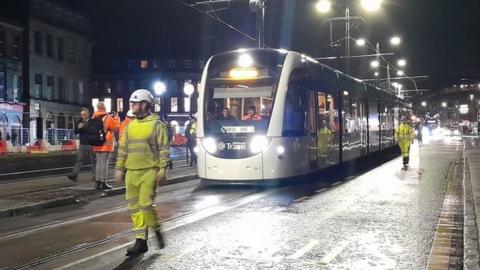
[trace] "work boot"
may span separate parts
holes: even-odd
[[[136,239],[135,243],[127,249],[127,253],[126,256],[137,256],[148,251],[148,249],[147,240],[141,239]]]
[[[105,190],[113,189],[111,188],[113,187],[104,182],[100,182],[100,189]]]
[[[78,178],[79,177],[72,174],[71,174],[67,176],[71,181],[76,182],[77,182]]]
[[[163,234],[162,234],[160,229],[156,229],[158,230],[155,230],[155,234],[156,236],[159,249],[163,249],[165,245],[163,237]]]

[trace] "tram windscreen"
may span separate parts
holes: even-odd
[[[263,80],[262,82],[258,81],[245,83],[245,82],[238,83],[229,81],[211,83],[206,89],[206,113],[205,117],[206,121],[205,130],[207,134],[228,134],[234,136],[239,136],[259,133],[264,134],[267,130],[273,106],[277,85],[270,80]]]

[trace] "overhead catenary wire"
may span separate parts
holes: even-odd
[[[232,25],[226,22],[219,17],[215,15],[215,16],[198,8],[194,5],[188,4],[181,0],[174,0],[184,6],[185,6],[203,14],[218,22],[222,24],[228,28],[242,35],[251,41],[257,42],[257,39],[248,34],[244,32]],[[211,1],[207,1],[209,5],[211,5]],[[266,43],[264,46],[269,47]]]

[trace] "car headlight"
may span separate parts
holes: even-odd
[[[250,151],[255,154],[262,152],[268,145],[268,140],[265,136],[259,135],[257,135],[253,137],[250,143]]]
[[[203,147],[204,147],[207,152],[211,153],[215,153],[217,149],[217,147],[216,143],[214,139],[209,137],[202,140]]]

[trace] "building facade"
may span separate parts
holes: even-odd
[[[22,92],[22,79],[23,73],[22,62],[24,57],[22,40],[24,29],[20,24],[12,22],[5,18],[0,18],[0,140],[5,140],[9,136],[12,130],[18,131],[22,126],[23,113]]]
[[[29,4],[28,33],[28,87],[24,90],[29,92],[24,96],[30,97],[26,101],[28,105],[30,134],[31,140],[40,139],[46,139],[54,133],[50,130],[71,130],[80,109],[90,103],[86,90],[90,79],[92,43],[89,36],[90,28],[88,19],[84,16],[61,6],[45,0],[30,0]],[[66,134],[56,135],[55,140],[63,139],[58,137],[66,137]],[[54,138],[48,138],[51,142]]]
[[[106,103],[108,109],[112,111],[119,112],[121,116],[125,115],[129,108],[129,104],[128,100],[131,93],[135,90],[140,88],[150,90],[158,101],[155,111],[160,113],[164,117],[183,125],[190,115],[194,114],[197,110],[198,85],[200,80],[205,61],[186,56],[176,57],[149,56],[141,57],[129,57],[124,54],[120,54],[120,56],[105,56],[96,58],[93,65],[93,72],[91,85],[92,98],[93,107],[97,102],[102,101]],[[162,89],[157,89],[160,84]]]

